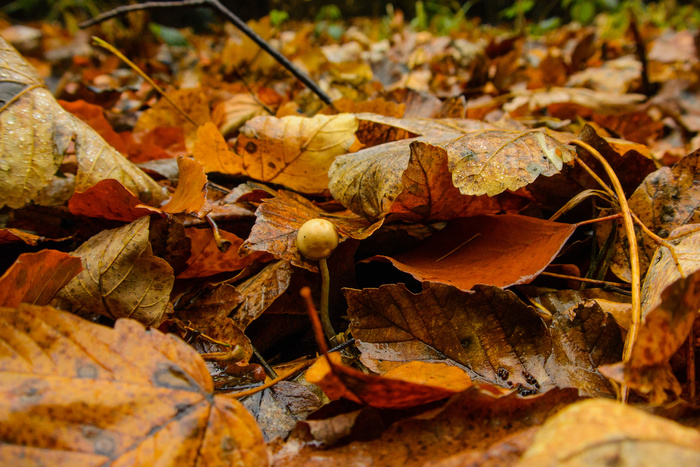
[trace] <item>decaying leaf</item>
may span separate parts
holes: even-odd
[[[153,324],[159,322],[169,303],[169,296],[174,280],[172,268],[166,261],[153,255],[151,246],[148,240],[150,217],[143,217],[121,228],[101,231],[74,251],[74,255],[82,259],[84,270],[68,283],[58,295],[55,304],[60,308],[67,309],[77,313],[98,313],[112,318],[129,317],[147,324]]]
[[[13,415],[0,421],[3,442],[0,448],[0,460],[6,465],[101,465],[105,464],[154,465],[163,463],[170,465],[266,465],[267,457],[262,436],[253,419],[238,402],[224,396],[214,396],[211,377],[203,361],[194,350],[175,337],[153,330],[145,331],[142,325],[132,320],[119,320],[114,329],[93,324],[76,316],[47,307],[20,305],[19,309],[0,308],[3,349],[0,358],[3,397],[0,403],[4,412]]]
[[[700,223],[700,184],[696,183],[700,175],[700,149],[686,156],[672,167],[663,167],[647,176],[629,199],[630,208],[648,228],[661,237],[666,239],[675,228],[683,225]],[[611,265],[612,270],[618,277],[630,281],[629,262],[629,245],[624,234],[624,229],[620,227]],[[643,272],[647,270],[658,245],[636,226],[637,242],[640,246],[639,251],[640,267]],[[603,243],[610,230],[603,228],[599,234],[599,242]]]
[[[607,400],[587,400],[569,406],[547,421],[536,434],[532,446],[527,450],[518,466],[566,465],[571,467],[609,464],[612,459],[625,465],[693,465],[700,462],[700,434],[694,429],[684,427],[663,418],[654,416],[629,406]]]
[[[545,392],[553,387],[576,387],[584,394],[610,395],[612,390],[596,369],[598,363],[613,363],[621,357],[621,338],[615,322],[602,312],[588,312],[579,316],[562,318],[552,332],[534,311],[526,306],[511,292],[488,286],[476,286],[470,294],[442,284],[425,282],[421,294],[412,294],[403,284],[383,286],[377,289],[345,290],[351,321],[350,329],[362,353],[361,360],[368,368],[383,373],[394,366],[387,363],[417,360],[435,360],[452,361],[464,366],[475,381],[485,381],[507,388],[516,388],[521,394],[528,395]],[[598,336],[587,342],[583,339],[587,326],[596,329],[596,324],[603,326],[603,331],[591,331]],[[577,374],[583,370],[590,375],[583,379]],[[568,374],[568,367],[579,367]]]
[[[167,204],[162,207],[162,211],[170,213],[178,213],[193,214],[200,218],[205,216],[211,209],[206,197],[207,191],[207,177],[200,163],[190,158],[180,157],[178,160],[179,178],[177,188],[175,192]]]
[[[161,210],[145,205],[118,181],[113,179],[105,179],[88,188],[84,192],[76,191],[68,202],[68,208],[72,214],[127,222],[131,222],[141,217],[156,213],[161,213]]]

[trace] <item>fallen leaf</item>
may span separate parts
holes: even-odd
[[[670,367],[669,360],[687,339],[700,308],[700,271],[697,271],[687,277],[676,280],[661,293],[661,302],[645,316],[633,345],[629,361],[624,365],[625,381],[629,387],[649,396],[653,404],[663,403],[668,397],[666,392],[679,397],[681,388]]]
[[[74,251],[74,255],[82,259],[84,270],[71,280],[59,294],[54,302],[58,307],[78,313],[88,312],[101,314],[111,318],[130,317],[146,324],[153,324],[159,322],[169,303],[169,295],[174,282],[173,271],[166,261],[153,255],[151,246],[148,240],[150,217],[143,217],[125,226],[110,230],[105,230],[94,236]]]
[[[622,343],[618,328],[608,315],[597,310],[583,310],[575,316],[557,317],[550,330],[535,312],[520,302],[513,293],[489,286],[476,286],[470,294],[442,284],[425,282],[421,294],[412,294],[403,284],[382,286],[377,289],[345,290],[351,321],[350,330],[362,353],[360,361],[371,370],[383,372],[389,362],[451,360],[467,368],[472,379],[518,390],[524,396],[548,391],[554,387],[576,387],[582,394],[611,395],[611,389],[595,367],[600,363],[613,363],[621,357]],[[583,339],[587,335],[592,336],[590,341]]]
[[[662,238],[668,237],[671,231],[682,225],[700,223],[700,186],[696,181],[700,175],[700,149],[686,156],[671,167],[663,167],[648,175],[628,200],[630,208],[651,231]],[[629,258],[629,245],[624,233],[624,229],[620,223],[617,230],[617,237],[610,269],[623,280],[630,281]],[[639,248],[640,271],[645,272],[651,263],[651,259],[658,247],[654,241],[635,226],[637,241]],[[611,228],[603,226],[597,232],[599,244],[603,244]]]
[[[216,126],[212,122],[208,122],[198,128],[196,141],[194,143],[192,150],[193,157],[201,164],[206,172],[216,172],[233,175],[239,175],[244,173],[242,158],[238,155],[230,150],[225,140]]]
[[[319,446],[317,441],[306,442],[305,438],[295,438],[294,432],[283,449],[275,453],[273,462],[277,465],[302,466],[329,466],[338,467],[355,464],[422,466],[449,460],[453,455],[470,453],[478,458],[496,443],[525,430],[536,429],[547,417],[579,398],[573,390],[554,390],[537,397],[522,398],[515,393],[507,394],[489,391],[482,387],[475,386],[455,396],[440,409],[395,422],[392,416],[397,411],[392,411],[373,423],[392,424],[376,439],[367,440],[364,432],[358,433],[357,440],[334,447]]]
[[[480,216],[453,220],[448,226],[424,240],[413,249],[391,257],[379,255],[370,259],[391,262],[396,268],[411,275],[420,281],[429,281],[452,285],[462,290],[471,290],[477,283],[504,287],[531,282],[552,262],[575,229],[574,225],[557,223],[516,215]]]
[[[193,214],[200,218],[207,214],[211,209],[206,197],[207,193],[207,177],[200,163],[195,160],[180,156],[177,160],[179,172],[179,178],[177,187],[175,192],[167,204],[162,207],[163,211],[168,213],[177,214],[181,213],[188,214]]]
[[[396,409],[417,406],[449,397],[469,387],[469,378],[456,380],[448,378],[438,379],[427,377],[425,383],[416,383],[403,379],[367,374],[341,364],[341,356],[337,353],[327,354],[332,363],[332,368],[324,357],[320,357],[306,372],[305,377],[308,382],[319,385],[327,396],[332,400],[343,397],[352,401],[379,408],[391,408]],[[456,370],[462,374],[461,370]]]
[[[87,124],[99,134],[105,141],[105,142],[118,151],[123,155],[127,155],[129,151],[127,141],[119,134],[115,131],[104,116],[104,110],[101,106],[89,103],[83,100],[79,100],[71,102],[59,100],[61,107]]]
[[[700,462],[700,435],[697,430],[681,426],[669,420],[648,414],[638,409],[616,402],[598,399],[583,401],[570,405],[548,420],[535,435],[534,441],[517,465],[522,466],[560,465],[575,466],[604,465],[615,459],[625,465],[693,465]]]
[[[212,113],[212,121],[218,128],[223,136],[229,136],[236,132],[247,121],[256,116],[265,115],[267,112],[260,100],[250,93],[233,94],[233,96],[221,102],[214,107]]]
[[[234,464],[249,465],[266,465],[267,457],[262,436],[253,419],[238,402],[224,396],[213,396],[212,380],[203,361],[191,348],[178,339],[154,330],[146,332],[141,324],[130,320],[119,320],[114,329],[93,324],[70,314],[47,307],[21,305],[18,309],[5,308],[0,311],[5,349],[17,349],[16,343],[22,342],[22,353],[4,351],[0,359],[0,370],[3,374],[3,410],[15,415],[0,422],[1,430],[5,435],[0,451],[2,462],[12,465],[31,463],[47,465],[51,464],[90,465],[120,463],[131,465],[153,465],[158,463],[189,465],[200,463],[214,465]]]
[[[138,218],[152,214],[162,214],[161,210],[144,205],[140,200],[117,180],[113,179],[105,179],[88,188],[83,192],[75,191],[68,203],[68,208],[72,214],[126,222],[132,222]]]
[[[20,255],[14,263],[0,278],[0,306],[16,308],[21,303],[28,303],[41,306],[49,304],[56,294],[60,290],[83,269],[80,259],[63,252],[45,249],[36,253],[27,253]]]
[[[211,228],[200,229],[192,227],[186,229],[187,236],[192,240],[190,257],[187,261],[187,268],[178,275],[178,279],[198,277],[204,277],[224,272],[240,270],[262,256],[259,252],[253,255],[244,255],[238,252],[243,243],[242,239],[231,233],[221,230],[219,232],[222,238],[231,243],[225,252],[220,251]]]
[[[288,289],[292,273],[291,265],[284,261],[277,261],[268,265],[261,271],[253,277],[236,286],[236,290],[242,298],[240,305],[231,313],[231,317],[236,325],[245,330],[248,325],[257,318],[282,294]]]
[[[356,143],[355,132],[358,127],[357,118],[351,114],[341,114],[333,116],[316,115],[312,118],[292,116],[279,118],[273,117],[256,117],[248,121],[240,130],[240,134],[237,140],[236,151],[243,159],[244,173],[254,179],[283,185],[290,189],[310,194],[320,194],[328,189],[328,170],[335,157],[346,153]]]

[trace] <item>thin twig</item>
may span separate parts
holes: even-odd
[[[583,277],[566,275],[544,271],[540,273],[540,275],[569,280],[594,284],[599,285],[615,287],[629,287],[629,284],[599,280],[591,279]]]
[[[175,1],[147,2],[139,4],[119,6],[82,23],[78,26],[85,28],[115,17],[120,16],[132,11],[162,8],[205,6],[209,7],[217,11],[225,17],[262,49],[268,53],[323,101],[326,105],[332,105],[332,99],[309,77],[299,69],[283,55],[252,30],[247,24],[217,0],[177,0]]]

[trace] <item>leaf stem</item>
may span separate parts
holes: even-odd
[[[625,231],[629,244],[631,279],[632,322],[626,340],[623,353],[623,360],[626,364],[630,359],[633,343],[635,342],[641,321],[641,277],[637,242],[632,215],[624,191],[616,174],[605,158],[594,148],[588,144],[580,140],[574,140],[571,143],[589,152],[602,166],[605,170],[613,186],[618,203],[622,214]],[[627,401],[627,390],[623,387],[622,396],[623,403]]]
[[[336,334],[332,326],[329,315],[329,304],[330,276],[326,259],[319,260],[319,264],[321,273],[322,280],[321,303],[320,316],[323,329],[329,342],[333,342]]]

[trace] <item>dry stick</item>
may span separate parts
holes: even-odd
[[[134,63],[125,56],[117,49],[107,42],[97,37],[93,36],[92,38],[95,43],[109,51],[115,55],[123,61],[144,79],[173,107],[190,123],[198,128],[199,124],[192,119],[189,115],[167,96],[167,94],[144,72]]]
[[[160,8],[207,6],[219,12],[262,49],[270,55],[321,99],[326,105],[332,105],[331,99],[313,80],[300,70],[290,61],[257,34],[242,20],[217,0],[174,0],[176,1],[148,2],[139,4],[119,6],[79,25],[82,29],[132,11]]]
[[[226,396],[238,399],[247,396],[255,394],[273,386],[279,382],[288,378],[299,371],[306,367],[310,365],[310,362],[304,362],[286,373],[262,385],[248,390],[232,393],[223,394]]]
[[[571,143],[584,149],[590,153],[604,168],[613,186],[623,217],[623,222],[628,240],[629,244],[631,279],[631,289],[632,321],[627,338],[625,343],[623,355],[623,362],[628,362],[631,356],[632,345],[636,339],[641,320],[641,279],[636,234],[634,228],[634,223],[628,203],[623,189],[617,176],[611,166],[599,152],[588,144],[579,140],[574,140]],[[626,385],[622,387],[621,398],[623,402],[626,402],[628,393]]]

